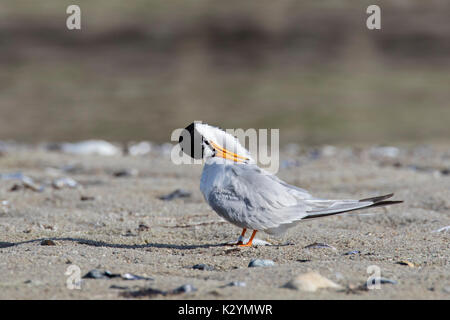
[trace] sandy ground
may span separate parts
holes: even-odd
[[[205,203],[199,190],[200,166],[173,166],[167,154],[161,155],[155,152],[143,157],[120,156],[76,156],[46,151],[41,148],[20,148],[5,152],[0,158],[0,173],[22,172],[44,187],[43,193],[28,189],[10,190],[19,181],[0,179],[0,299],[123,299],[123,293],[149,287],[161,290],[170,290],[185,284],[192,284],[198,291],[177,295],[157,295],[150,298],[163,299],[450,299],[449,231],[433,232],[450,224],[450,152],[448,146],[421,146],[401,149],[399,154],[392,157],[381,155],[372,148],[332,148],[283,152],[279,177],[309,190],[316,196],[334,198],[361,198],[395,192],[395,199],[403,199],[405,204],[303,222],[278,239],[259,232],[257,237],[274,244],[270,246],[235,249],[221,244],[236,239],[241,230],[220,219]],[[113,273],[130,273],[150,277],[154,280],[83,279],[80,290],[68,288],[66,270],[72,265],[79,266],[82,275],[93,269],[109,270]],[[282,288],[287,281],[311,269],[343,286],[343,290],[323,289],[312,293]],[[382,277],[393,280],[398,284],[383,284],[379,290],[348,290],[365,283],[368,277],[367,268],[372,265],[379,266]],[[60,176],[74,178],[81,185],[76,188],[54,189],[49,183]],[[158,197],[179,188],[192,192],[190,197],[163,202]],[[275,267],[248,268],[249,261],[256,258],[274,260]],[[136,176],[116,177],[114,171],[137,169]],[[314,242],[325,243],[335,248],[305,249]],[[201,263],[213,266],[213,270],[194,270],[193,265]],[[246,287],[222,287],[233,281],[245,281]],[[44,239],[53,239],[55,246],[40,245]],[[409,266],[397,263],[406,260],[414,265]],[[357,254],[343,255],[357,249]],[[81,197],[95,197],[85,201]]]

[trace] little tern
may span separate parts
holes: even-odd
[[[313,197],[308,191],[286,183],[274,175],[258,167],[248,150],[244,148],[234,136],[218,128],[203,123],[195,122],[185,128],[179,138],[179,142],[182,152],[195,159],[204,159],[204,166],[200,183],[200,189],[206,201],[217,214],[229,222],[243,229],[236,245],[250,247],[257,231],[263,231],[269,234],[281,234],[302,220],[323,217],[366,208],[371,208],[399,203],[403,201],[385,201],[394,195],[391,194],[358,200],[332,200]],[[254,231],[246,244],[241,241],[248,229]]]

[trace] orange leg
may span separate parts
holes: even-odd
[[[239,244],[239,246],[243,247],[247,247],[252,246],[252,242],[257,232],[257,230],[254,230],[249,240],[246,244]]]
[[[238,242],[236,243],[232,243],[224,244],[228,246],[242,245],[243,243],[241,239],[243,239],[245,235],[247,229],[245,228],[244,227],[240,237],[239,238]]]
[[[245,228],[243,228],[243,230],[241,234],[240,238],[244,239],[245,234],[247,229]],[[237,245],[241,245],[243,244],[242,240],[239,240],[237,243]]]

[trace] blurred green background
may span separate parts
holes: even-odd
[[[27,142],[60,141],[100,138],[119,142],[133,140],[169,141],[172,130],[198,120],[225,128],[280,128],[281,143],[298,142],[307,145],[369,143],[383,144],[448,142],[450,135],[450,1],[336,1],[248,1],[86,0],[82,1],[48,0],[43,1],[1,0],[0,8],[0,140],[10,139]],[[82,31],[69,31],[66,27],[66,7],[78,3],[82,12]],[[378,4],[382,11],[382,29],[371,31],[366,28],[366,9],[369,4]]]

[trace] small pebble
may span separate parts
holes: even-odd
[[[81,196],[80,199],[82,201],[91,201],[95,200],[95,197],[91,196]]]
[[[136,275],[134,274],[126,273],[121,275],[121,278],[125,280],[153,280],[152,278]]]
[[[139,173],[137,169],[122,169],[124,170],[120,170],[113,173],[113,176],[118,177],[134,177],[138,176]]]
[[[169,292],[169,294],[177,294],[188,293],[197,291],[197,290],[194,286],[189,284],[185,284]]]
[[[57,244],[54,241],[50,240],[44,240],[41,242],[41,246],[54,246]]]
[[[397,264],[404,265],[408,266],[412,268],[416,266],[413,263],[406,260],[403,260],[401,261],[396,262]]]
[[[197,264],[192,267],[192,268],[198,270],[213,271],[214,269],[214,267],[209,265],[203,264]]]
[[[15,184],[8,190],[12,192],[14,191],[17,191],[23,188],[23,185],[19,184]]]
[[[119,274],[114,274],[109,271],[110,270],[106,270],[103,272],[106,277],[111,278],[121,277],[121,275]]]
[[[95,269],[88,272],[88,273],[83,276],[83,278],[98,279],[107,278],[107,277],[104,273],[104,272],[100,270]]]
[[[450,225],[448,226],[446,226],[439,229],[432,231],[435,233],[445,232],[450,231]]]
[[[39,224],[39,226],[41,229],[48,230],[54,230],[57,228],[53,226],[52,225],[40,224]]]
[[[32,179],[26,176],[25,175],[22,179],[22,182],[24,187],[36,192],[42,192],[44,191],[44,187],[41,186],[36,184]]]
[[[341,288],[341,286],[326,278],[316,272],[309,272],[300,275],[288,282],[282,287],[307,292],[314,292],[320,289],[328,288],[337,289]]]
[[[180,189],[178,189],[167,195],[160,196],[159,199],[166,201],[170,201],[177,198],[183,198],[190,197],[191,195],[191,193],[187,191]]]
[[[240,287],[246,287],[246,282],[236,281],[232,281],[234,282],[231,282],[224,286]]]
[[[60,151],[67,153],[81,155],[94,155],[111,156],[116,155],[121,153],[120,149],[114,145],[106,141],[100,140],[85,140],[87,141],[82,141],[74,143],[64,143],[58,146]]]
[[[143,288],[136,291],[126,292],[125,292],[120,295],[127,297],[152,297],[157,295],[161,295],[165,296],[170,295],[175,295],[194,292],[198,290],[193,286],[189,284],[185,284],[175,289],[168,291],[164,291],[157,289],[151,288]]]
[[[102,271],[104,270],[93,269],[83,276],[83,278],[97,279],[112,278],[119,277],[122,275],[118,274],[113,274],[109,271],[108,270]]]
[[[151,150],[152,149],[152,145],[151,143],[146,141],[143,141],[138,143],[130,145],[127,147],[128,151],[128,155],[129,154],[133,156],[139,156],[148,154]]]
[[[140,224],[138,227],[138,231],[140,232],[147,231],[150,229],[147,225],[143,224]]]
[[[397,281],[385,278],[380,278],[380,283],[383,284],[397,284]]]
[[[105,270],[93,269],[83,276],[83,278],[98,279],[116,278],[119,277],[123,279],[124,280],[154,280],[151,278],[137,275],[128,273],[120,274],[114,274],[107,270]]]
[[[158,289],[150,288],[152,287],[148,288],[144,288],[134,291],[129,291],[121,293],[120,295],[126,297],[152,297],[158,295],[167,295],[167,292]]]
[[[272,244],[264,240],[259,239],[255,238],[256,239],[253,239],[252,245],[255,246],[271,246]],[[247,239],[242,243],[247,243],[248,241],[248,239]]]
[[[23,188],[29,189],[36,192],[42,192],[44,191],[44,187],[41,186],[36,184],[30,177],[21,175],[20,181],[21,179],[20,183],[14,184],[10,189],[10,191],[15,191],[19,190]],[[10,180],[10,178],[6,179],[9,180]],[[13,179],[12,177],[11,180]]]
[[[32,280],[30,279],[23,282],[26,284],[32,285],[36,286],[39,286],[43,284],[40,280]]]
[[[385,147],[374,147],[369,151],[371,156],[376,157],[395,158],[399,155],[400,151],[397,147],[387,146],[383,146]]]
[[[248,267],[261,267],[274,266],[275,264],[275,262],[271,260],[263,259],[254,259],[249,263]]]
[[[351,255],[358,254],[362,253],[358,250],[352,250],[354,251],[350,251],[343,254],[344,255]]]
[[[78,186],[78,182],[71,178],[67,177],[64,177],[62,178],[55,179],[52,183],[52,186],[56,189],[62,189],[66,187],[71,188],[75,188]]]

